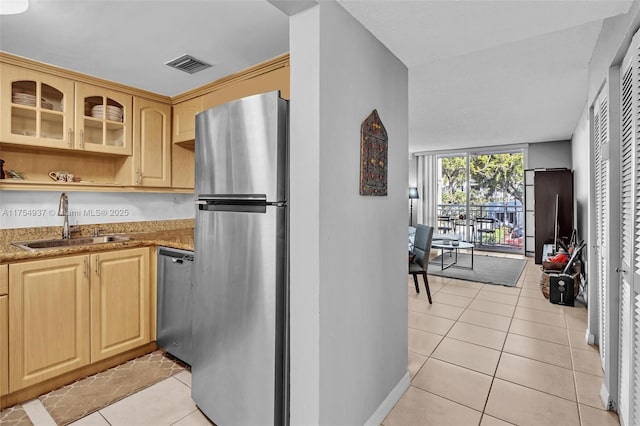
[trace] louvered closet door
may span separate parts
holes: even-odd
[[[622,425],[640,425],[640,201],[640,186],[638,182],[640,163],[639,131],[640,127],[640,64],[639,35],[635,34],[630,48],[624,59],[622,69],[622,102],[621,106],[622,126],[620,153],[620,203],[621,243],[619,318],[619,395],[619,403],[618,412]]]
[[[602,367],[605,368],[605,363],[607,348],[607,328],[608,320],[607,309],[609,301],[608,294],[609,283],[608,274],[608,260],[609,200],[608,194],[609,162],[608,157],[603,155],[608,148],[609,139],[608,124],[608,87],[605,86],[594,104],[593,132],[594,142],[594,173],[596,217],[596,243],[594,248],[596,267],[596,282],[598,289],[598,321],[599,325],[598,340]]]

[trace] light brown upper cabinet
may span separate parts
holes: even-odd
[[[75,97],[76,101],[76,109],[75,120],[77,133],[75,147],[87,151],[111,154],[132,155],[132,95],[82,83],[76,83]]]
[[[0,64],[0,141],[7,143],[12,143],[44,147],[73,149],[73,143],[74,115],[74,81],[48,74],[6,64]]]
[[[173,110],[173,143],[191,141],[195,139],[195,116],[203,110],[201,97],[197,97],[174,105]]]
[[[134,137],[135,185],[142,186],[165,187],[171,187],[171,109],[170,105],[138,97],[134,97]]]
[[[0,142],[28,145],[36,147],[71,149],[100,153],[123,155],[132,155],[132,96],[124,93],[74,81],[66,78],[3,63],[0,67],[1,74],[0,87]]]
[[[206,94],[202,96],[202,111],[237,99],[249,96],[276,90],[280,90],[280,96],[284,99],[289,99],[289,67],[283,67],[263,74],[244,79],[239,79],[232,84],[227,85]]]
[[[195,118],[197,114],[203,111],[202,100],[202,96],[198,97],[174,104],[173,109],[172,155],[171,167],[172,169],[172,186],[175,188],[183,188],[194,189],[194,169],[195,161],[194,152],[195,130]]]

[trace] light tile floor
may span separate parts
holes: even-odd
[[[619,425],[617,414],[604,410],[599,395],[603,375],[597,348],[584,342],[588,311],[582,306],[568,307],[551,304],[540,292],[540,266],[529,259],[516,288],[428,276],[434,304],[429,305],[421,283],[421,294],[416,294],[412,278],[408,279],[409,366],[411,385],[384,421],[384,426],[453,425]],[[491,253],[498,256],[521,257],[513,255]]]
[[[210,426],[211,424],[208,420],[197,408],[190,395],[191,373],[185,370],[127,397],[70,424],[76,426]],[[35,426],[56,426],[55,422],[48,413],[38,398],[22,405]]]
[[[435,425],[470,425],[493,426],[513,424],[524,425],[619,425],[617,414],[603,410],[599,397],[602,375],[597,348],[587,345],[584,338],[587,310],[583,307],[566,307],[550,304],[539,291],[540,267],[529,261],[516,288],[483,284],[429,276],[434,304],[428,305],[423,287],[420,294],[416,294],[412,279],[408,279],[409,371],[412,379],[410,387],[383,422],[384,426]],[[189,371],[183,371],[71,424],[78,426],[138,425],[169,426],[211,425],[198,410],[190,397],[191,376]],[[36,425],[56,425],[37,399],[24,404],[25,409]]]

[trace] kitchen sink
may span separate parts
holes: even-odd
[[[38,240],[22,242],[13,242],[12,244],[17,247],[30,251],[67,247],[71,247],[87,245],[92,245],[127,241],[131,239],[130,237],[119,235],[103,235],[95,237],[79,237],[68,239],[60,239]]]

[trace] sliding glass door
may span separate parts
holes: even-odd
[[[439,234],[450,234],[455,235],[465,241],[471,241],[471,230],[469,220],[469,201],[468,196],[469,178],[468,155],[466,154],[446,155],[441,155],[438,159],[438,197],[437,220],[436,232]]]
[[[522,150],[497,152],[470,152],[442,155],[438,156],[438,222],[436,232],[440,234],[453,234],[484,249],[515,252],[523,252],[524,213],[523,209],[524,195],[524,160]]]

